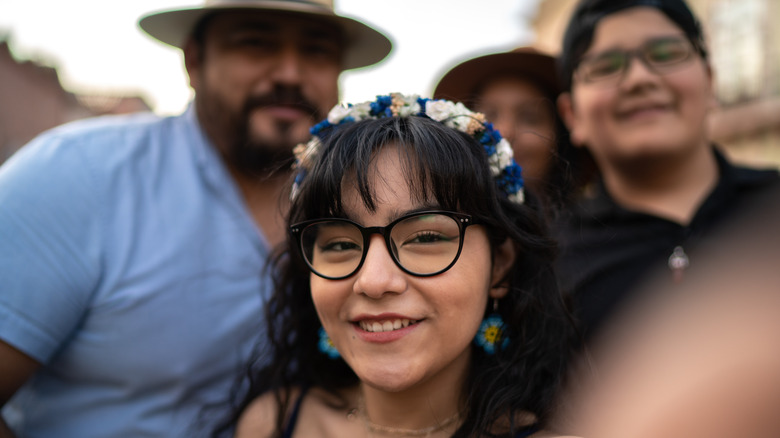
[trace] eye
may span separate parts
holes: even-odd
[[[665,39],[652,42],[653,43],[648,44],[645,54],[647,60],[655,64],[669,64],[678,62],[687,58],[690,52],[690,49],[687,43],[678,39]]]
[[[430,244],[442,242],[447,242],[452,241],[452,238],[445,235],[439,232],[431,231],[422,231],[414,235],[404,242],[404,244]]]
[[[541,108],[538,106],[525,105],[520,108],[517,108],[515,112],[515,120],[518,125],[535,126],[542,125],[548,121],[550,117],[546,108]]]
[[[328,41],[323,40],[315,42],[310,42],[306,44],[302,47],[302,52],[312,55],[316,55],[326,57],[336,58],[338,54],[338,47],[334,44],[333,44]]]
[[[480,110],[481,114],[482,112],[488,120],[493,121],[497,120],[499,114],[498,110],[492,107],[482,107]]]
[[[318,244],[318,249],[322,252],[341,252],[353,250],[360,250],[360,245],[352,241],[348,240],[336,240]]]
[[[626,63],[626,55],[621,52],[607,52],[589,60],[582,64],[586,77],[593,78],[600,78],[612,75],[622,71]]]
[[[306,228],[302,235],[302,241],[305,247],[315,248],[317,252],[322,253],[326,252],[333,253],[362,250],[362,237],[360,231],[352,225],[338,222],[325,222]]]

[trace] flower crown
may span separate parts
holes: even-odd
[[[319,134],[323,129],[364,120],[391,117],[405,117],[416,116],[429,118],[473,137],[483,146],[488,158],[489,167],[499,189],[512,201],[518,203],[524,203],[523,183],[520,166],[514,161],[512,147],[490,123],[485,120],[485,116],[481,113],[471,111],[462,104],[442,99],[436,100],[397,93],[378,96],[376,100],[357,104],[338,105],[330,111],[327,118],[310,129],[313,138],[306,144],[298,144],[294,150],[296,161],[292,168],[299,170],[294,183],[291,198],[295,198],[299,186],[317,156],[321,142]]]

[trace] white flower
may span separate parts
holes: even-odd
[[[414,115],[420,112],[421,108],[417,100],[419,96],[415,94],[409,95],[408,96],[398,93],[391,93],[392,104],[391,105],[391,110],[394,116],[407,117]]]
[[[489,166],[494,177],[500,175],[505,168],[511,165],[513,156],[513,152],[511,146],[507,140],[502,138],[495,147],[495,153],[488,157]]]
[[[469,129],[469,126],[473,119],[473,113],[459,101],[452,107],[449,115],[449,119],[445,120],[444,124],[449,127],[456,129],[462,132],[468,133]]]
[[[430,100],[426,102],[426,106],[425,111],[426,115],[432,119],[440,122],[448,118],[452,115],[455,105],[452,101],[438,100]]]
[[[398,115],[401,117],[408,117],[416,114],[420,112],[421,108],[419,104],[416,101],[411,104],[407,104],[398,109]]]
[[[327,119],[329,123],[333,125],[337,125],[346,117],[350,114],[351,108],[342,105],[338,105],[331,109],[328,115]]]
[[[368,118],[371,110],[371,102],[365,102],[356,104],[351,107],[351,114],[353,118],[357,121],[363,120]]]
[[[516,193],[508,195],[509,200],[518,204],[523,204],[524,202],[524,191],[521,187]]]

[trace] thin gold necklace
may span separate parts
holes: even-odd
[[[363,398],[359,397],[359,407],[351,409],[346,416],[351,419],[359,415],[363,421],[365,426],[369,432],[389,435],[413,437],[428,437],[434,433],[444,429],[459,420],[461,416],[458,411],[454,415],[435,425],[419,429],[410,429],[398,428],[377,424],[371,421],[367,414]]]

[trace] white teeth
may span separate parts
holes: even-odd
[[[396,330],[407,327],[411,324],[413,324],[417,321],[406,319],[397,319],[395,320],[388,320],[381,322],[376,322],[360,321],[359,326],[364,330],[370,332],[384,332]]]

